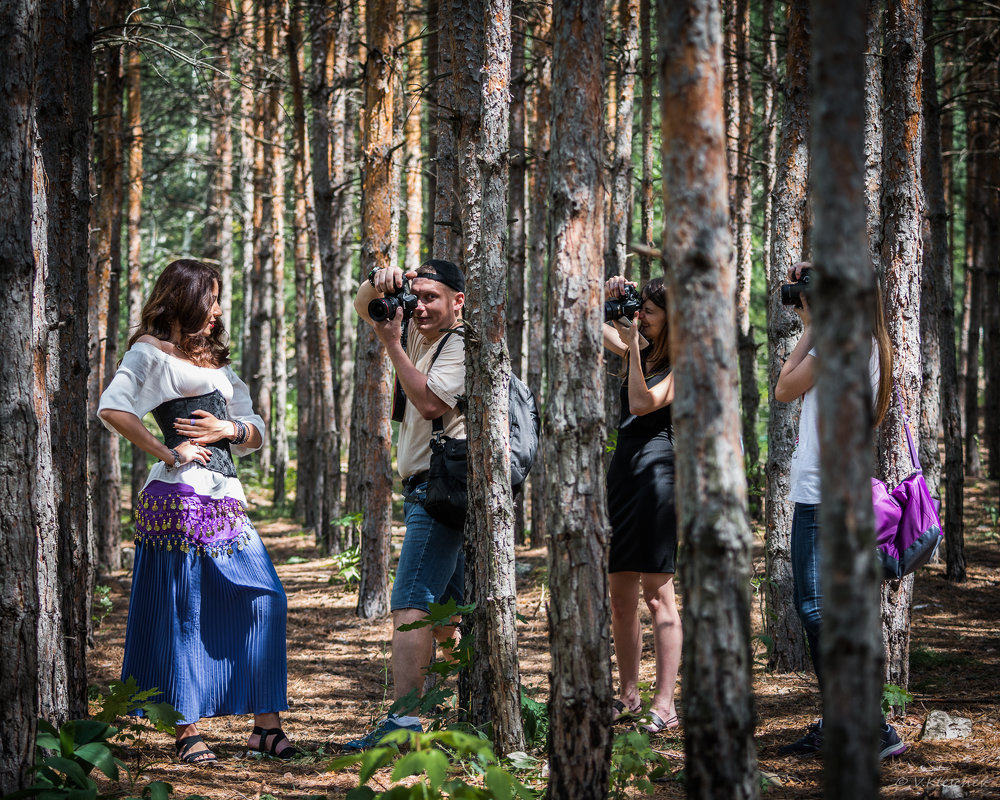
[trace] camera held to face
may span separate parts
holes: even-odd
[[[404,278],[402,285],[395,292],[373,300],[368,304],[368,313],[371,319],[376,322],[382,322],[394,318],[398,308],[403,308],[403,320],[409,320],[417,306],[418,300],[417,296],[411,293],[409,281]]]
[[[604,310],[605,321],[610,322],[621,318],[632,319],[642,306],[642,298],[635,286],[625,285],[623,296],[610,298],[605,303]]]
[[[811,282],[814,280],[811,274],[811,268],[802,268],[800,278],[797,282],[789,284],[782,284],[780,287],[780,296],[782,305],[793,306],[797,308],[802,308],[801,295],[810,293]]]

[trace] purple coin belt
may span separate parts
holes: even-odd
[[[213,557],[230,556],[236,551],[242,551],[249,540],[253,528],[239,500],[227,497],[217,499],[197,494],[193,488],[185,484],[154,481],[140,491],[135,507],[136,544],[160,548],[170,551],[177,549],[184,553],[194,552],[200,556],[208,554]]]

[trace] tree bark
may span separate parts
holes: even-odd
[[[548,202],[550,163],[551,74],[551,6],[546,4],[536,8],[536,16],[533,22],[532,55],[536,65],[532,101],[533,133],[531,141],[532,159],[530,198],[529,229],[530,264],[529,279],[529,314],[532,324],[528,326],[528,351],[527,382],[541,405],[543,401],[543,371],[546,360],[547,303],[545,290],[548,249]],[[540,547],[547,541],[545,457],[538,457],[529,477],[531,502],[531,547]]]
[[[639,0],[618,0],[619,32],[616,71],[618,77],[611,161],[609,172],[610,202],[607,239],[605,247],[605,274],[609,277],[613,275],[628,275],[630,271],[627,259],[633,194],[632,187],[632,152],[635,82],[639,61]],[[617,392],[612,392],[613,397],[617,398]]]
[[[686,4],[659,0],[659,23],[664,216],[664,267],[669,280],[668,305],[676,393],[672,408],[676,440],[676,471],[679,535],[687,544],[688,560],[684,609],[685,767],[687,794],[693,798],[757,798],[759,790],[753,732],[748,585],[752,539],[746,516],[746,497],[740,443],[732,239],[729,226],[720,10],[715,0],[690,0]]]
[[[285,484],[288,465],[287,396],[287,340],[285,318],[285,177],[286,173],[284,140],[285,116],[283,98],[286,85],[283,54],[287,36],[288,16],[288,0],[276,0],[272,9],[274,33],[269,58],[274,67],[275,77],[269,93],[275,133],[275,143],[271,165],[271,177],[273,248],[273,318],[274,332],[273,365],[274,396],[272,417],[273,421],[268,438],[273,444],[273,501],[278,508],[285,504],[286,496]]]
[[[123,195],[123,93],[124,85],[120,44],[109,44],[98,55],[99,73],[97,91],[96,141],[101,142],[95,170],[98,185],[92,223],[91,333],[90,366],[90,419],[94,419],[100,394],[115,372],[118,358],[119,314],[119,288],[121,272],[121,242]],[[96,481],[93,486],[94,529],[96,534],[96,566],[99,572],[109,572],[118,568],[120,561],[120,493],[121,485],[118,436],[103,425],[92,425],[90,429],[91,469]],[[95,25],[104,28],[119,24],[124,20],[123,5],[117,0],[107,0],[95,6]]]
[[[782,366],[797,342],[801,327],[797,317],[789,308],[781,304],[778,287],[787,280],[787,270],[806,256],[807,198],[810,126],[808,109],[810,86],[809,78],[810,38],[809,8],[807,0],[792,0],[789,4],[784,99],[784,105],[773,195],[772,246],[767,296],[768,356],[768,396],[769,400],[765,546],[767,585],[767,611],[765,629],[772,642],[769,668],[781,671],[798,671],[806,668],[807,662],[804,633],[793,603],[793,584],[790,556],[792,505],[787,499],[790,488],[789,468],[797,434],[800,403],[777,403],[773,391]]]
[[[43,248],[48,258],[45,292],[45,317],[47,353],[50,440],[57,442],[47,466],[39,458],[38,469],[49,469],[54,485],[55,518],[41,530],[46,550],[57,549],[57,559],[39,571],[39,580],[53,587],[61,607],[44,611],[52,617],[43,622],[52,638],[48,644],[52,661],[43,668],[59,691],[46,693],[53,700],[41,707],[51,722],[85,717],[88,712],[87,642],[91,624],[95,545],[89,494],[87,443],[91,426],[87,393],[80,390],[88,381],[88,254],[91,201],[90,166],[92,161],[93,31],[89,3],[83,0],[69,2],[45,4],[41,18],[41,41],[46,43],[46,57],[39,60],[37,83],[39,94],[37,117],[39,144],[45,172],[47,241]]]
[[[640,109],[642,174],[640,191],[641,243],[650,248],[654,247],[653,236],[654,210],[653,175],[653,63],[651,41],[651,24],[650,0],[640,0],[640,12],[641,104]],[[639,253],[640,271],[639,282],[644,285],[651,277],[652,258],[647,253]]]
[[[919,420],[921,366],[919,313],[922,255],[921,222],[923,212],[920,191],[921,114],[922,16],[917,0],[888,0],[885,39],[883,158],[882,211],[882,259],[885,270],[885,302],[888,328],[894,351],[894,377],[911,420]],[[909,676],[909,630],[913,575],[901,581],[886,582],[882,589],[882,616],[887,649],[886,682],[906,688]],[[890,404],[889,412],[880,428],[877,476],[893,487],[913,471],[897,404]]]
[[[0,362],[0,415],[6,422],[0,429],[0,520],[5,534],[0,539],[0,567],[4,590],[0,595],[0,630],[7,655],[0,662],[0,704],[5,710],[5,734],[0,750],[0,793],[6,794],[29,784],[38,715],[39,650],[38,517],[35,506],[37,438],[48,412],[45,376],[37,373],[44,362],[33,349],[32,330],[36,268],[33,235],[35,109],[36,73],[40,11],[35,0],[18,0],[0,6],[0,71],[4,76],[6,100],[0,113],[0,184],[3,188],[5,212],[0,217],[0,290],[7,301],[0,306],[0,340],[6,356]]]
[[[939,341],[940,363],[940,419],[943,424],[945,451],[944,487],[945,491],[944,526],[947,578],[957,582],[965,580],[963,509],[964,505],[964,475],[962,453],[961,419],[957,382],[952,258],[949,246],[948,215],[942,154],[941,109],[938,93],[935,49],[933,41],[934,0],[924,0],[924,32],[925,48],[923,65],[924,91],[923,111],[925,124],[922,164],[923,188],[926,197],[929,241],[925,242],[925,283],[936,285],[935,338]],[[937,438],[935,429],[933,458],[937,461]]]
[[[486,0],[480,20],[483,27],[481,101],[481,145],[478,150],[482,210],[478,261],[467,262],[469,334],[466,338],[470,496],[470,514],[467,523],[477,557],[473,591],[478,613],[475,658],[488,691],[488,711],[492,723],[494,752],[505,755],[525,748],[520,708],[520,682],[517,651],[514,518],[510,479],[508,396],[510,365],[506,342],[505,297],[507,273],[507,239],[509,114],[511,73],[511,0]]]
[[[421,90],[423,81],[423,61],[422,14],[415,11],[410,14],[406,24],[407,56],[407,83],[404,94],[406,105],[406,113],[404,125],[405,153],[404,157],[405,165],[406,225],[405,270],[415,270],[420,265],[422,258],[421,246],[423,238],[423,167],[421,153],[423,103]]]
[[[750,323],[750,309],[753,256],[752,225],[752,193],[751,176],[753,128],[753,101],[751,85],[750,10],[749,0],[736,0],[736,48],[738,119],[734,226],[736,233],[736,292],[737,340],[741,394],[740,401],[742,412],[742,439],[750,515],[756,520],[763,516],[763,477],[761,473],[757,428],[760,399],[757,375],[755,332]]]
[[[133,46],[128,48],[126,55],[127,108],[126,133],[127,164],[126,199],[126,242],[127,297],[126,310],[127,326],[126,339],[139,327],[143,300],[141,231],[143,186],[143,138],[141,100],[141,65],[139,48]],[[135,511],[135,499],[147,480],[149,471],[148,455],[136,445],[131,445],[131,507]],[[232,146],[230,136],[229,162],[231,191]],[[132,14],[132,21],[138,23],[139,14]],[[231,304],[231,299],[224,294],[225,301]],[[226,330],[229,330],[229,320],[225,320]]]
[[[605,798],[609,784],[611,747],[610,713],[612,697],[607,568],[608,526],[605,503],[603,462],[604,428],[601,327],[603,319],[604,188],[602,184],[602,144],[601,83],[604,9],[602,0],[554,0],[552,14],[553,54],[550,195],[550,262],[547,288],[548,310],[547,387],[542,445],[546,468],[546,522],[550,584],[549,631],[552,658],[550,671],[549,798]]]
[[[865,195],[867,214],[867,234],[870,254],[875,274],[881,277],[884,273],[882,261],[882,219],[881,206],[883,131],[883,92],[882,79],[884,66],[882,42],[884,27],[883,8],[885,0],[868,0],[866,38],[865,147],[866,166]]]
[[[358,342],[357,367],[354,394],[351,440],[352,467],[357,464],[359,472],[363,473],[359,506],[349,510],[364,511],[361,539],[362,557],[357,613],[364,619],[383,615],[389,611],[388,578],[392,479],[390,454],[391,440],[390,424],[389,363],[384,350],[371,329],[365,326]],[[399,44],[399,6],[397,0],[371,0],[366,7],[366,35],[368,57],[364,75],[365,106],[362,130],[362,221],[361,270],[366,274],[374,267],[389,267],[396,244],[391,235],[392,205],[398,201],[398,191],[392,182],[394,111],[393,99],[395,51]],[[363,471],[355,457],[355,452],[365,463]]]
[[[875,302],[875,280],[866,243],[865,174],[865,64],[866,0],[848,0],[834,8],[819,0],[812,0],[814,101],[812,202],[815,218],[815,258],[823,288],[812,305],[819,367],[816,377],[819,417],[822,497],[819,530],[836,534],[820,536],[820,563],[823,594],[821,652],[824,680],[824,795],[828,798],[878,798],[879,706],[881,695],[882,646],[877,598],[879,578],[874,557],[874,517],[871,504],[872,392],[869,365],[872,347],[870,310]]]
[[[437,72],[432,78],[436,84],[437,113],[436,126],[436,146],[434,157],[436,162],[433,222],[433,243],[432,252],[435,258],[441,258],[457,263],[461,261],[462,250],[458,203],[458,167],[455,138],[455,118],[454,77],[452,69],[454,25],[448,0],[439,0],[436,4],[438,37]]]

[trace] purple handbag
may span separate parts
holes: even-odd
[[[924,564],[932,557],[942,538],[942,530],[938,512],[939,503],[930,494],[925,482],[904,409],[897,389],[895,393],[902,414],[914,472],[890,492],[882,481],[872,478],[872,489],[878,556],[886,580],[900,579]]]

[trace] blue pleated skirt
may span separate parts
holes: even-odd
[[[204,717],[280,712],[287,709],[286,596],[262,541],[249,520],[243,517],[238,546],[213,557],[193,547],[164,546],[164,541],[137,541],[122,673],[123,680],[134,677],[140,690],[157,689],[162,693],[152,700],[169,703],[183,716],[179,724],[190,724]]]

